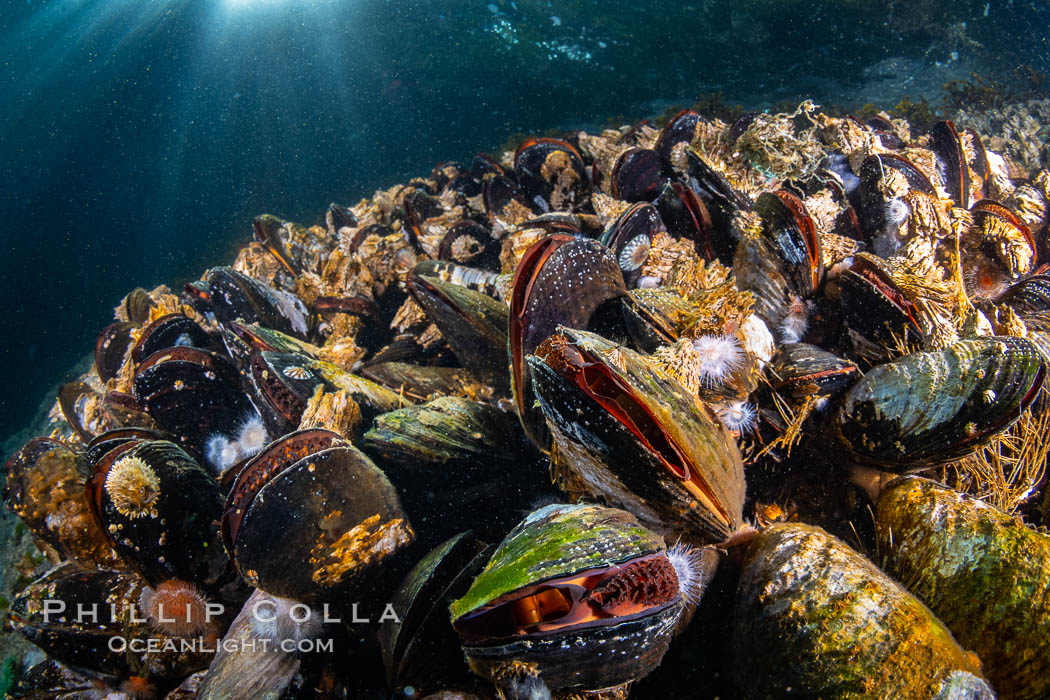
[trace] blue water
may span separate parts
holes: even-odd
[[[0,424],[10,432],[22,426],[66,370],[90,349],[121,297],[134,286],[178,285],[227,260],[250,235],[251,216],[265,212],[311,224],[330,201],[353,203],[376,189],[429,171],[438,160],[467,159],[478,150],[496,151],[513,134],[635,120],[717,90],[729,101],[759,108],[805,96],[849,109],[877,98],[890,108],[904,93],[938,99],[941,76],[1006,73],[1022,63],[1047,71],[1049,12],[1044,2],[747,2],[720,0],[674,3],[575,0],[566,2],[307,0],[3,0],[0,13],[0,291],[5,316],[0,371]]]

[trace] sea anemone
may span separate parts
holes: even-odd
[[[701,381],[708,386],[713,386],[725,381],[732,373],[743,366],[745,358],[744,352],[739,340],[734,335],[704,335],[693,340],[693,347],[697,354],[699,363],[697,368]]]
[[[676,573],[679,583],[679,591],[683,599],[689,603],[694,605],[698,604],[711,579],[712,573],[711,567],[705,562],[702,550],[683,544],[679,542],[666,550],[666,554]]]
[[[235,443],[242,459],[258,454],[269,442],[269,437],[261,417],[253,411],[240,423]]]
[[[900,226],[904,224],[908,219],[911,213],[910,207],[904,200],[897,198],[892,198],[886,201],[884,208],[884,219],[887,233],[896,233]]]
[[[212,626],[207,619],[207,600],[193,584],[176,579],[172,579],[159,584],[156,589],[148,588],[143,589],[139,599],[139,606],[153,628],[159,632],[179,637],[189,637],[209,631]]]
[[[754,427],[756,416],[755,406],[745,400],[738,400],[718,405],[715,409],[716,413],[724,425],[729,429],[738,433],[747,433]]]
[[[240,460],[240,451],[237,443],[222,434],[215,433],[206,440],[204,453],[206,462],[213,468],[216,473],[220,474]]]
[[[117,511],[123,516],[133,519],[148,515],[153,509],[160,491],[160,481],[153,469],[139,457],[125,456],[118,460],[111,466],[105,481],[105,489]]]
[[[629,272],[640,269],[647,260],[649,255],[650,245],[650,241],[648,236],[644,234],[639,234],[627,242],[621,250],[617,260],[621,270]]]

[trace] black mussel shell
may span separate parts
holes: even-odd
[[[12,627],[52,657],[72,667],[120,678],[143,673],[146,668],[152,678],[176,681],[193,672],[207,667],[211,654],[201,650],[178,652],[178,641],[151,629],[136,606],[144,587],[142,579],[132,574],[101,570],[82,570],[70,564],[62,564],[27,586],[12,603],[9,619]],[[176,651],[156,651],[151,646],[159,642],[158,647],[173,643]],[[61,613],[56,610],[62,603],[65,607]],[[149,650],[146,643],[153,640]]]
[[[438,259],[464,265],[469,265],[494,270],[499,270],[499,256],[501,245],[492,235],[488,228],[471,219],[466,219],[453,225],[441,240],[438,249]]]
[[[287,273],[293,277],[298,276],[301,272],[301,267],[298,261],[293,259],[289,254],[280,234],[285,225],[283,221],[269,214],[265,214],[253,218],[253,231],[255,240],[262,244],[264,248],[272,254],[283,267]]]
[[[506,176],[507,172],[497,161],[490,156],[484,153],[477,153],[472,160],[470,173],[476,178],[480,180],[485,180],[492,176]]]
[[[1019,418],[1040,390],[1045,372],[1044,361],[1034,345],[1026,339],[1007,337],[982,337],[959,342],[942,351],[914,353],[872,369],[847,393],[836,419],[836,431],[851,456],[858,461],[897,471],[943,463],[970,454]]]
[[[602,235],[600,241],[615,253],[627,287],[633,287],[641,275],[641,269],[647,260],[651,241],[664,228],[659,213],[655,207],[646,203],[636,203],[617,218]]]
[[[222,498],[216,480],[188,454],[171,442],[133,440],[111,450],[94,465],[93,474],[86,487],[88,498],[100,525],[121,557],[154,586],[173,578],[207,586],[218,580],[226,568],[215,525],[222,511]]]
[[[691,144],[696,135],[696,129],[702,120],[699,114],[690,109],[683,109],[666,124],[660,133],[654,146],[654,150],[660,155],[666,165],[670,168],[671,153],[674,147],[680,143]]]
[[[400,622],[386,621],[381,626],[380,639],[388,686],[395,691],[410,685],[419,693],[453,687],[470,688],[478,682],[464,662],[459,639],[448,620],[448,605],[464,594],[488,558],[492,550],[469,531],[457,535],[435,548],[411,570],[391,601]]]
[[[361,376],[406,397],[412,401],[425,401],[428,397],[437,395],[446,396],[454,395],[459,396],[465,395],[476,389],[478,382],[475,376],[468,370],[456,367],[426,366],[394,361],[385,361],[363,366],[360,371]]]
[[[860,184],[856,194],[855,201],[862,228],[869,241],[877,236],[885,227],[886,197],[882,183],[888,170],[896,170],[904,176],[910,189],[936,197],[936,190],[926,174],[904,156],[888,153],[869,155],[860,165],[859,172]]]
[[[162,431],[146,428],[128,427],[126,428],[119,428],[107,431],[95,437],[87,446],[85,457],[89,466],[93,466],[109,451],[134,440],[162,440],[175,441],[172,436]]]
[[[220,267],[210,270],[206,278],[211,309],[220,323],[226,324],[239,319],[245,323],[256,323],[290,335],[305,337],[308,332],[308,319],[306,309],[297,297],[274,289],[229,267]]]
[[[151,310],[156,304],[145,289],[138,287],[128,294],[121,303],[125,314],[130,322],[140,327],[148,322]]]
[[[118,321],[107,326],[100,332],[96,342],[95,355],[95,368],[101,380],[105,382],[117,376],[128,348],[131,344],[131,330],[136,327],[134,323]]]
[[[391,227],[384,224],[375,223],[359,228],[350,241],[347,250],[347,254],[356,254],[360,247],[369,237],[374,236],[378,238],[386,238],[395,234],[395,232]]]
[[[570,210],[576,204],[584,201],[587,182],[582,156],[574,145],[559,139],[530,137],[521,143],[515,152],[514,167],[518,182],[531,206],[535,205],[537,196],[544,201],[540,209]]]
[[[847,388],[861,376],[859,369],[856,364],[816,346],[805,343],[781,344],[769,365],[770,383],[773,389],[798,401],[813,397],[823,398],[832,397]]]
[[[729,239],[732,219],[738,212],[749,210],[753,204],[747,196],[733,187],[720,172],[711,166],[692,149],[687,150],[689,186],[705,205],[709,213],[714,227],[719,237]],[[729,252],[730,259],[733,252]]]
[[[438,328],[462,365],[476,374],[479,380],[504,392],[509,388],[506,357],[508,306],[480,292],[423,273],[433,268],[426,266],[415,270],[410,278],[409,291]]]
[[[223,539],[241,575],[248,583],[271,594],[310,603],[328,599],[357,586],[375,573],[382,562],[413,541],[415,536],[395,490],[383,473],[362,453],[336,434],[321,430],[297,431],[270,445],[243,468],[229,494],[222,518]]]
[[[984,199],[972,204],[971,211],[978,229],[982,229],[985,219],[995,219],[1009,227],[1013,228],[1018,236],[1024,239],[1030,249],[1032,258],[1031,267],[1035,268],[1038,263],[1037,259],[1038,249],[1036,242],[1031,230],[1020,217],[1009,208],[992,199]],[[996,257],[995,250],[989,250],[990,257]]]
[[[208,437],[216,433],[229,434],[252,409],[250,402],[242,390],[239,373],[224,357],[208,351],[190,347],[178,346],[159,351],[148,357],[136,370],[133,386],[135,398],[161,428],[178,437],[181,444],[200,453]]]
[[[438,191],[444,190],[450,181],[456,177],[466,173],[462,164],[454,161],[442,161],[433,167],[429,177]]]
[[[38,437],[31,440],[7,460],[3,500],[34,535],[53,547],[64,556],[86,567],[123,568],[104,533],[97,524],[84,488],[90,473],[90,466],[80,454],[56,440]]]
[[[441,216],[444,212],[444,207],[440,200],[423,191],[417,189],[410,192],[403,198],[405,232],[412,246],[419,252],[423,251],[420,241],[422,237],[422,227],[424,222],[429,219]]]
[[[446,186],[446,191],[450,191],[458,193],[463,200],[475,197],[482,193],[483,186],[483,182],[467,171],[458,175],[448,182]]]
[[[815,296],[823,281],[824,267],[819,236],[801,198],[783,189],[771,193],[762,193],[755,202],[755,210],[762,218],[763,234],[772,244],[778,263],[783,269],[797,294],[804,297]]]
[[[483,185],[482,196],[486,214],[493,225],[502,217],[504,210],[512,201],[520,200],[523,196],[521,189],[515,181],[503,175],[496,175],[485,180]]]
[[[713,260],[726,253],[732,254],[732,246],[728,245],[728,241],[716,241],[712,220],[706,207],[691,189],[677,182],[670,182],[664,186],[655,203],[665,227],[673,236],[693,241],[697,252],[707,260]]]
[[[634,147],[625,151],[617,158],[610,175],[610,192],[615,198],[630,202],[651,202],[658,196],[670,179],[669,169],[659,154],[654,150]]]
[[[761,114],[760,112],[747,112],[736,119],[730,127],[728,134],[728,144],[733,145],[738,138],[744,134]]]
[[[626,293],[623,277],[614,255],[597,241],[556,234],[535,243],[525,254],[515,272],[511,296],[508,340],[512,369],[512,387],[517,408],[527,435],[542,449],[547,449],[549,442],[542,413],[535,405],[531,380],[526,370],[524,358],[535,350],[559,326],[594,330],[624,337],[622,314],[615,302]]]
[[[335,203],[331,203],[326,210],[325,215],[326,228],[329,235],[334,237],[339,235],[339,231],[343,228],[357,228],[358,222],[353,212],[349,207]]]
[[[202,348],[207,348],[210,343],[210,339],[206,331],[195,322],[183,314],[175,313],[160,317],[143,329],[132,351],[132,358],[136,363],[140,363],[156,352],[171,347],[184,346]]]
[[[334,391],[331,385],[318,376],[311,358],[299,353],[263,351],[253,351],[250,357],[248,375],[254,392],[254,403],[258,408],[269,433],[274,436],[286,433],[298,426],[309,401],[318,385],[323,384]]]
[[[971,185],[970,172],[961,140],[953,122],[949,120],[945,120],[935,123],[931,133],[931,146],[944,168],[945,180],[945,189],[957,207],[966,208],[970,207]]]
[[[853,265],[840,276],[841,304],[843,319],[848,328],[867,340],[883,347],[891,347],[921,337],[921,326],[919,322],[917,309],[885,271],[880,268],[874,257],[865,255],[857,255]]]

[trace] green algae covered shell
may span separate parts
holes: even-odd
[[[465,595],[450,605],[453,622],[504,595],[536,583],[577,573],[584,570],[611,566],[634,558],[664,550],[664,542],[660,536],[642,527],[632,515],[624,511],[592,505],[573,505],[555,504],[540,509],[530,514],[507,535]]]
[[[942,463],[970,454],[1016,420],[1038,392],[1043,380],[1045,369],[1038,349],[1027,339],[1007,337],[984,337],[961,341],[941,351],[914,353],[872,369],[848,392],[838,414],[836,428],[842,442],[857,462],[896,471]]]
[[[640,526],[635,518],[625,511],[590,505],[551,505],[534,512],[509,533],[465,595],[451,604],[453,623],[464,642],[463,649],[472,672],[494,682],[505,694],[519,692],[514,686],[524,678],[538,678],[551,689],[575,688],[587,691],[620,687],[646,675],[660,664],[684,608],[678,581],[666,556],[662,538]],[[500,625],[500,621],[536,600],[543,620],[534,624]],[[609,606],[586,580],[612,581],[619,602]],[[552,600],[567,601],[563,610],[552,604],[553,615],[545,615],[545,605]]]
[[[982,660],[984,671],[1001,699],[1050,697],[1050,538],[1025,526],[1018,518],[1013,518],[980,501],[929,480],[916,477],[901,477],[890,482],[880,495],[875,516],[880,549],[887,557],[889,570],[940,617],[963,645],[974,650]]]
[[[736,596],[732,641],[736,681],[746,698],[780,697],[790,693],[803,697],[838,698],[994,698],[981,674],[977,656],[960,648],[947,628],[918,600],[862,556],[820,528],[799,524],[780,524],[761,532],[748,546]]]

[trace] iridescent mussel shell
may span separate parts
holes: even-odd
[[[665,552],[663,539],[643,527],[627,512],[591,505],[551,505],[530,514],[506,536],[466,593],[449,606],[453,624],[462,639],[468,662],[474,672],[503,686],[521,680],[520,673],[536,676],[552,689],[596,690],[618,686],[646,675],[661,662],[683,607],[677,576]]]
[[[851,458],[859,462],[899,471],[950,461],[971,453],[1014,422],[1035,397],[1042,385],[1045,369],[1044,362],[1034,345],[1025,339],[1005,337],[984,337],[958,342],[942,351],[914,353],[872,369],[846,395],[835,420],[835,431]]]
[[[1050,536],[1029,528],[1020,520],[933,481],[916,477],[900,477],[883,486],[877,502],[876,519],[879,550],[886,560],[888,571],[934,611],[964,646],[974,650],[999,697],[1007,700],[1045,698],[1050,692]]]
[[[591,333],[561,328],[527,359],[535,388],[554,435],[555,452],[553,472],[562,488],[575,495],[598,499],[631,512],[648,527],[693,541],[719,542],[741,526],[745,487],[741,456],[735,441],[708,406],[685,390],[678,381],[636,352]]]
[[[328,599],[360,582],[367,575],[374,572],[380,563],[413,541],[414,533],[396,491],[384,474],[362,453],[340,436],[327,430],[305,430],[292,433],[268,446],[243,467],[229,493],[221,520],[223,542],[244,581],[273,595],[307,602]]]
[[[866,559],[820,528],[799,524],[777,524],[760,533],[748,544],[736,596],[732,634],[733,671],[739,689],[745,699],[794,696],[821,698],[945,698],[991,700],[995,696],[982,677],[979,660],[956,643],[947,628],[922,603]]]

